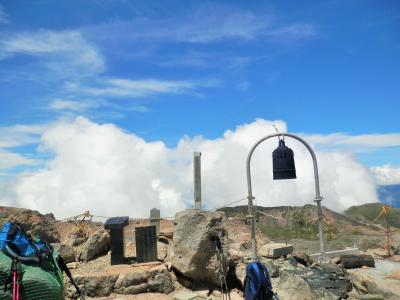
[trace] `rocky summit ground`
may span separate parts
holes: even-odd
[[[243,299],[243,280],[245,276],[245,268],[251,257],[250,232],[246,217],[246,207],[227,208],[216,212],[207,212],[195,210],[186,210],[177,214],[173,220],[161,220],[157,246],[157,261],[138,264],[136,260],[135,227],[150,225],[147,219],[130,220],[129,225],[124,229],[126,264],[110,266],[110,235],[101,222],[81,221],[58,221],[50,214],[44,215],[32,210],[0,207],[0,224],[10,219],[19,221],[34,235],[50,240],[67,262],[78,285],[85,291],[87,299],[222,299],[218,270],[221,262],[232,299]],[[355,246],[359,248],[359,254],[369,255],[374,258],[375,267],[364,266],[352,269],[345,269],[339,257],[332,256],[327,263],[318,263],[312,254],[319,251],[319,245],[315,207],[311,205],[300,207],[257,208],[257,240],[260,259],[269,270],[274,291],[284,300],[305,299],[400,299],[400,236],[398,227],[391,227],[391,257],[383,249],[387,231],[382,223],[373,224],[367,218],[350,215],[346,216],[324,208],[327,250],[338,250]],[[65,277],[65,299],[76,299],[75,290]],[[275,256],[269,254],[271,246],[280,243],[287,251]],[[216,245],[221,253],[221,260],[216,259]]]

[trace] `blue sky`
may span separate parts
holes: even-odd
[[[233,129],[238,125],[252,122],[257,118],[269,120],[285,120],[291,132],[325,135],[339,132],[351,136],[396,134],[400,132],[398,117],[400,110],[400,4],[396,1],[290,1],[200,1],[121,1],[2,1],[0,9],[0,125],[5,134],[18,124],[39,128],[59,119],[72,119],[80,115],[99,123],[112,123],[149,141],[161,140],[173,148],[184,134],[191,137],[199,135],[212,139],[219,137],[228,129]],[[368,166],[388,164],[400,166],[400,148],[395,135],[395,142],[382,145],[369,145],[369,151],[356,151],[356,155]],[[25,142],[4,149],[27,156],[36,157],[45,154],[36,152],[37,143]]]
[[[192,205],[192,174],[191,163],[193,151],[202,151],[203,196],[209,209],[244,197],[245,193],[244,160],[252,143],[262,136],[274,132],[273,126],[301,135],[317,150],[324,205],[339,210],[352,205],[377,201],[377,184],[400,184],[400,6],[398,1],[128,1],[121,0],[51,1],[22,1],[0,0],[0,200],[2,204],[37,209],[44,212],[53,212],[59,217],[73,215],[89,209],[98,214],[125,214],[127,209],[140,216],[147,215],[149,208],[159,207],[165,216]],[[309,154],[295,143],[289,145],[295,152],[298,180],[265,185],[271,174],[270,154],[275,144],[270,143],[254,157],[254,190],[260,205],[302,205],[313,199],[313,178]],[[115,206],[109,208],[110,198]]]

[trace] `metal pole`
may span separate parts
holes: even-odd
[[[323,218],[321,203],[322,199],[323,199],[320,194],[319,179],[317,162],[315,154],[313,150],[309,144],[303,139],[293,134],[285,133],[276,133],[264,137],[257,141],[250,150],[247,158],[246,167],[247,176],[248,194],[248,217],[251,222],[251,232],[252,252],[252,256],[253,260],[257,260],[256,238],[255,225],[255,219],[253,203],[254,198],[252,194],[251,176],[250,163],[252,155],[257,146],[266,140],[273,137],[282,136],[282,137],[287,136],[295,139],[301,142],[309,151],[311,155],[313,162],[314,173],[315,187],[316,196],[314,201],[317,205],[317,210],[319,226],[320,250],[320,254],[319,261],[326,261],[326,256],[324,246]]]

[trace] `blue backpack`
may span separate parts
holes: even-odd
[[[17,258],[21,261],[32,261],[37,262],[41,265],[42,260],[45,259],[52,261],[53,247],[48,244],[48,243],[38,239],[33,240],[31,236],[27,234],[21,225],[15,222],[6,222],[3,227],[0,234],[0,248],[4,253],[13,258]]]
[[[276,297],[272,290],[272,286],[270,280],[269,273],[265,265],[260,262],[252,262],[247,265],[246,270],[246,275],[244,283],[244,300],[265,300],[276,299]]]

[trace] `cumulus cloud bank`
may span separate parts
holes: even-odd
[[[81,116],[72,122],[61,121],[48,128],[42,135],[39,149],[53,156],[43,168],[33,172],[25,173],[18,177],[13,190],[16,200],[16,205],[39,210],[43,212],[53,212],[59,218],[75,215],[85,210],[89,210],[96,215],[128,215],[132,217],[148,216],[150,208],[158,207],[164,216],[172,216],[175,212],[193,205],[193,172],[192,157],[194,151],[202,151],[202,166],[203,202],[206,208],[220,206],[247,196],[246,183],[245,162],[249,149],[256,140],[263,136],[274,132],[272,122],[283,132],[287,130],[286,123],[282,121],[269,121],[258,119],[252,123],[240,125],[234,130],[228,130],[219,138],[211,140],[200,136],[192,138],[183,137],[175,148],[168,148],[162,141],[148,142],[133,133],[126,132],[112,124],[97,124]],[[286,144],[294,150],[298,180],[272,181],[272,162],[271,153],[277,145],[277,140],[271,140],[262,144],[255,152],[252,161],[253,191],[258,205],[270,206],[285,205],[301,205],[312,202],[315,195],[311,157],[303,145],[288,139]],[[321,192],[324,197],[323,204],[336,210],[340,210],[352,205],[377,201],[375,182],[368,169],[355,159],[351,154],[338,152],[316,152],[320,170]]]
[[[384,164],[386,165],[371,168],[372,173],[374,174],[377,180],[378,184],[383,185],[400,184],[400,168],[395,167],[390,164]]]

